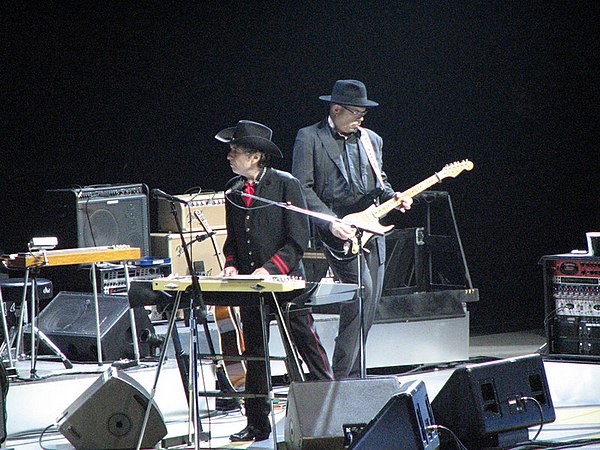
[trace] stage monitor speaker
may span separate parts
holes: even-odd
[[[456,369],[432,402],[432,407],[437,424],[445,426],[454,432],[467,448],[496,447],[506,447],[528,440],[528,427],[555,420],[555,413],[548,386],[541,355],[535,354],[478,364],[463,365]],[[442,444],[446,445],[447,434],[442,434],[443,440]],[[454,448],[454,443],[448,442],[448,448]]]
[[[141,249],[142,256],[150,256],[150,243],[148,197],[147,187],[142,184],[104,185],[67,189],[47,190],[46,208],[44,223],[48,224],[43,232],[58,237],[60,248],[76,248],[126,244]]]
[[[77,450],[100,449],[133,449],[137,447],[150,397],[146,390],[134,379],[123,372],[111,367],[105,372],[62,413],[57,420],[58,430]],[[141,448],[153,448],[168,433],[161,413],[153,401],[142,441]]]
[[[437,431],[427,428],[435,423],[425,385],[422,381],[414,380],[402,385],[401,391],[393,396],[358,435],[349,446],[349,450],[395,450],[399,448],[419,450],[435,450],[441,445]]]
[[[97,343],[94,298],[92,293],[84,293],[63,291],[58,293],[56,297],[40,313],[38,319],[38,328],[55,344],[59,347],[68,359],[75,361],[97,361]],[[123,295],[108,295],[98,294],[98,298],[100,321],[100,332],[103,361],[114,361],[125,358],[134,358],[132,335],[130,321],[128,297]],[[143,336],[155,336],[153,327],[146,311],[143,307],[137,307],[134,311],[138,340]],[[150,344],[146,342],[140,342],[140,356],[147,356],[151,354]],[[49,353],[49,349],[41,349],[39,353]]]
[[[291,383],[288,393],[284,435],[289,449],[317,450],[340,449],[350,442],[349,436],[356,430],[364,428],[393,395],[401,391],[401,386],[396,377],[378,377],[376,378]]]

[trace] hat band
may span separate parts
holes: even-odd
[[[366,98],[362,97],[356,97],[352,98],[348,97],[333,97],[333,95],[331,101],[335,103],[350,104],[356,104],[367,103],[368,101]]]

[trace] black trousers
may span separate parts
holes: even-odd
[[[333,373],[327,357],[326,352],[314,327],[314,321],[310,310],[307,309],[289,314],[288,324],[292,338],[303,361],[307,364],[310,374],[309,378],[315,380],[323,379],[328,380],[333,379]],[[265,353],[263,343],[262,325],[259,306],[254,306],[240,307],[246,356],[263,357]],[[255,398],[247,398],[245,403],[247,420],[248,424],[261,429],[267,428],[269,424],[270,405],[268,397],[259,397]],[[248,393],[268,394],[268,387],[265,363],[261,360],[248,360],[247,367],[245,388]],[[266,303],[273,300],[267,295],[264,299]],[[266,329],[269,334],[268,323]]]
[[[332,363],[335,379],[355,378],[360,376],[360,329],[361,323],[359,315],[359,306],[356,296],[354,301],[341,303],[338,334],[336,339]],[[382,292],[385,267],[385,246],[380,244],[383,237],[373,237],[365,247],[368,251],[363,254],[362,262],[363,300],[364,326],[365,339],[374,321],[377,308]],[[336,279],[345,283],[358,283],[358,258],[339,260],[325,248],[325,255]]]

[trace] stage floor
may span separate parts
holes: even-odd
[[[12,381],[7,398],[8,421],[7,426],[8,438],[5,447],[20,450],[54,449],[68,450],[74,448],[57,430],[55,422],[59,414],[111,365],[79,364],[67,371],[60,362],[40,360],[36,367],[39,380]],[[553,357],[544,357],[544,366],[557,420],[543,426],[538,441],[560,441],[600,438],[600,363],[593,361],[583,361]],[[201,442],[200,449],[271,449],[286,448],[284,440],[285,409],[288,389],[284,384],[274,388],[277,437],[262,442],[230,443],[227,436],[245,427],[245,418],[240,411],[215,412],[214,399],[207,402],[201,398],[202,430],[212,436],[211,440]],[[158,448],[194,448],[185,442],[189,431],[185,395],[175,361],[170,357],[162,369],[156,385],[155,400],[164,417],[169,434]],[[474,336],[469,338],[469,356],[473,362],[531,354],[539,350],[545,341],[542,330]],[[402,384],[416,379],[424,382],[429,397],[432,401],[454,371],[453,363],[400,369],[394,374]],[[125,370],[150,392],[156,380],[157,365],[153,362],[144,362],[138,366]],[[211,364],[202,364],[202,373],[207,390],[214,388],[214,376]],[[18,361],[17,367],[21,379],[30,376],[30,361]],[[530,438],[536,434],[539,427],[535,426],[529,429]],[[575,447],[578,448],[600,448],[600,444]]]

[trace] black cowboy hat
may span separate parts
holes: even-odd
[[[227,143],[234,144],[258,150],[262,152],[283,158],[283,154],[276,144],[271,141],[272,135],[272,130],[266,126],[259,123],[247,120],[240,120],[235,127],[226,128],[218,132],[215,137],[219,141]]]
[[[320,96],[318,99],[329,102],[344,105],[364,107],[371,107],[378,106],[378,103],[367,98],[367,93],[366,86],[361,82],[357,80],[337,80],[333,87],[331,95]]]

